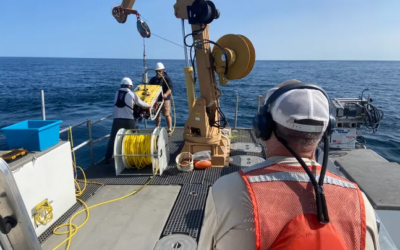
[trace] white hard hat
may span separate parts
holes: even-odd
[[[164,70],[165,68],[163,64],[164,63],[158,62],[156,65],[155,70]]]
[[[271,105],[270,110],[273,120],[284,127],[294,130],[305,132],[322,132],[326,130],[329,122],[329,104],[327,99],[321,91],[313,89],[293,89],[283,94]],[[295,121],[299,120],[303,120],[305,119],[323,122],[323,126],[308,125],[300,124]],[[266,94],[265,103],[268,99],[278,88],[276,87],[269,90]]]
[[[132,80],[130,78],[126,77],[124,77],[121,82],[121,85],[124,85],[133,86]]]

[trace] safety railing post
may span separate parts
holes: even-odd
[[[95,165],[94,164],[93,148],[92,131],[92,127],[91,120],[87,120],[87,124],[89,140],[90,142],[89,141],[90,150],[91,166]]]
[[[42,120],[46,120],[45,109],[45,101],[44,94],[44,90],[41,90],[41,100],[42,116]]]
[[[259,94],[258,99],[257,114],[260,114],[260,110],[261,104],[262,95],[260,95]]]
[[[144,123],[145,128],[147,128],[147,120],[145,118]]]
[[[234,128],[238,127],[237,126],[238,109],[239,94],[236,94],[236,102],[235,113]]]

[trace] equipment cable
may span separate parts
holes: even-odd
[[[217,43],[210,40],[204,39],[206,40],[202,40],[206,42],[202,44],[209,43],[210,43],[220,48],[223,53],[225,57],[225,68],[224,75],[225,79],[228,73],[228,65],[229,65],[227,53],[225,49]]]
[[[365,104],[366,115],[365,118],[365,127],[368,129],[372,130],[373,134],[374,133],[379,129],[381,120],[382,120],[384,116],[384,112],[380,109],[376,107],[372,104],[370,103],[369,103]]]
[[[195,85],[196,83],[197,78],[196,71],[195,63],[196,55],[196,50],[193,52],[195,53],[193,58],[192,53],[192,48],[194,47],[190,47],[190,57],[191,65],[193,69],[194,83]]]
[[[193,41],[192,45],[188,45],[186,41],[187,37],[200,34],[201,33],[205,30],[206,26],[205,25],[202,29],[196,30],[191,33],[186,35],[184,38],[184,42],[185,46],[189,47],[190,49],[190,53],[189,51],[190,57],[191,65],[193,69],[194,84],[196,84],[197,77],[196,72],[195,62],[196,56],[196,50],[194,50],[194,58],[192,55],[192,50],[194,46],[195,42]],[[194,38],[193,39],[194,41]]]
[[[370,90],[367,88],[362,91],[360,98],[361,100],[366,112],[365,120],[364,118],[365,126],[366,128],[372,130],[373,134],[374,133],[379,129],[381,120],[384,118],[384,114],[383,110],[380,109],[371,104],[372,100],[369,96],[367,101],[365,104],[364,97],[364,92]]]
[[[196,55],[196,49],[195,51],[195,55],[193,59],[192,56],[192,48],[196,46],[196,41],[193,41],[192,45],[188,45],[186,39],[187,41],[187,37],[197,35],[201,33],[205,30],[206,26],[202,27],[204,28],[191,32],[193,33],[187,34],[184,38],[184,45],[190,48],[190,58],[192,66],[194,69],[194,83],[196,83],[196,76],[194,62]],[[225,49],[217,43],[213,41],[207,39],[203,39],[199,44],[199,45],[209,43],[214,45],[220,48],[223,53],[225,57],[225,65],[224,76],[226,79],[226,77],[228,73],[228,67],[229,63],[227,53]]]
[[[329,216],[323,187],[324,179],[326,171],[329,152],[329,137],[326,132],[323,137],[324,141],[324,151],[323,162],[320,174],[320,177],[318,182],[313,174],[301,157],[289,146],[285,139],[284,139],[278,135],[275,126],[274,133],[279,142],[282,143],[289,152],[295,157],[307,174],[310,179],[312,184],[314,188],[316,200],[318,221],[322,224],[326,224],[329,223]]]
[[[77,199],[85,208],[76,213],[70,218],[69,223],[63,224],[58,226],[53,230],[53,234],[58,235],[64,235],[68,234],[69,236],[52,250],[57,249],[67,242],[66,250],[69,250],[72,238],[78,231],[81,228],[86,224],[90,217],[90,209],[97,207],[114,202],[119,201],[134,195],[135,194],[140,191],[149,184],[150,184],[158,172],[159,166],[157,163],[156,170],[147,182],[143,185],[137,189],[130,193],[124,196],[93,205],[93,206],[88,207],[86,203],[82,200],[78,198]],[[79,197],[81,196],[87,185],[87,183],[91,183],[100,185],[104,186],[106,184],[100,183],[87,181],[86,176],[82,168],[78,167],[82,172],[84,180],[81,182],[84,182],[84,187],[81,191],[80,187],[76,196]],[[83,223],[78,226],[72,223],[74,218],[85,211],[87,216]],[[75,161],[76,160],[75,155],[73,148],[73,142],[72,129],[73,128],[69,127],[68,139],[72,139],[70,140],[72,147],[72,151],[74,162],[74,166],[76,166]],[[66,231],[59,232],[57,231],[63,227],[67,227],[70,228]]]

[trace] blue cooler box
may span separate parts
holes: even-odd
[[[61,120],[28,120],[0,129],[5,134],[7,142],[9,149],[14,149],[23,148],[29,151],[43,151],[59,142],[59,136],[60,126]]]

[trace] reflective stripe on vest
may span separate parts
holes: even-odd
[[[312,182],[306,173],[296,173],[284,172],[280,172],[278,173],[269,174],[265,175],[251,176],[248,179],[249,182],[256,182],[277,181],[289,181],[308,182]],[[334,178],[330,176],[326,176],[324,179],[324,183],[329,184],[335,185],[343,187],[356,189],[356,186],[352,183],[344,181]],[[316,180],[319,180],[320,175],[315,175]]]
[[[365,249],[365,238],[366,232],[365,209],[362,195],[357,185],[339,176],[327,171],[324,181],[324,188],[330,219],[329,225],[320,225],[316,219],[316,211],[314,189],[310,179],[301,167],[295,167],[282,164],[274,164],[270,166],[240,173],[246,184],[253,206],[256,240],[256,249],[304,249],[334,249]],[[319,179],[320,166],[309,166],[312,173]]]

